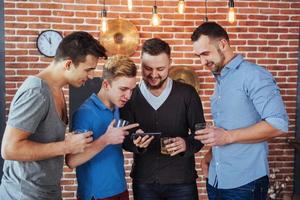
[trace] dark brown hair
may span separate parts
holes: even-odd
[[[98,40],[94,39],[94,37],[88,33],[81,31],[77,31],[79,32],[74,32],[68,35],[62,40],[57,49],[56,54],[54,60],[57,62],[61,60],[69,59],[73,60],[72,61],[75,65],[76,66],[80,63],[85,61],[87,55],[91,55],[97,57],[97,58],[101,57],[105,58],[107,57],[105,52],[106,52],[105,48],[100,44]]]
[[[229,43],[229,37],[226,31],[223,27],[218,24],[214,22],[205,22],[203,23],[195,29],[191,37],[191,39],[193,42],[197,41],[200,37],[201,35],[205,35],[212,39],[224,39],[228,41]]]
[[[145,53],[149,54],[153,56],[160,55],[158,54],[165,53],[170,57],[171,51],[169,44],[162,40],[158,38],[151,38],[153,39],[149,39],[144,42],[142,48],[142,56]]]

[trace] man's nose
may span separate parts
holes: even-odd
[[[201,66],[205,66],[207,64],[207,60],[203,57],[201,55],[200,60],[201,64],[200,62]]]
[[[157,73],[158,75],[157,70],[153,70],[151,74],[152,78],[153,78],[157,77]]]
[[[126,91],[125,96],[126,100],[129,100],[131,98],[132,92],[133,91],[130,90]]]

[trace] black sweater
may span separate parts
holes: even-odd
[[[192,86],[178,82],[173,81],[172,91],[164,103],[155,111],[150,104],[146,100],[137,86],[134,91],[130,100],[121,111],[121,117],[128,120],[131,123],[139,123],[141,129],[145,132],[162,132],[161,137],[169,136],[170,137],[181,137],[185,139],[187,146],[186,152],[175,156],[162,155],[160,152],[160,142],[157,136],[150,144],[146,150],[141,153],[140,154],[129,135],[125,140],[123,144],[124,149],[134,153],[134,162],[132,167],[131,176],[136,183],[154,183],[167,184],[188,183],[192,183],[196,180],[197,176],[195,168],[195,161],[194,154],[202,148],[203,144],[195,139],[193,134],[189,134],[189,130],[194,133],[194,124],[200,122],[204,122],[203,110],[201,101],[196,91]]]

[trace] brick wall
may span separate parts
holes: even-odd
[[[240,0],[235,2],[237,13],[237,22],[232,25],[226,22],[227,0],[208,0],[208,18],[222,24],[228,31],[232,40],[232,45],[236,51],[242,53],[246,58],[267,68],[275,77],[281,90],[290,118],[290,131],[288,136],[293,138],[295,130],[295,119],[298,47],[300,12],[300,0]],[[7,113],[13,96],[24,79],[29,75],[35,74],[48,65],[51,60],[39,54],[35,45],[37,34],[46,29],[54,29],[66,35],[75,30],[83,30],[91,33],[98,39],[100,19],[100,11],[102,7],[102,0],[57,0],[47,1],[43,0],[25,1],[11,1],[5,0],[5,24],[6,98],[6,109]],[[214,80],[208,71],[198,65],[199,61],[193,55],[192,46],[189,38],[194,28],[202,23],[204,16],[204,0],[186,0],[186,12],[182,15],[176,13],[177,0],[157,0],[158,10],[162,17],[162,25],[157,28],[150,27],[149,20],[154,0],[133,0],[134,7],[131,13],[126,8],[127,0],[106,0],[108,12],[108,18],[126,18],[136,25],[142,42],[146,39],[153,37],[160,37],[168,42],[172,46],[173,65],[186,65],[192,67],[199,76],[200,89],[199,93],[202,99],[207,120],[211,119],[209,104],[209,98],[213,90]],[[287,176],[293,177],[293,169],[294,150],[286,142],[286,138],[273,139],[270,145],[270,154],[269,158],[271,167],[280,168],[277,178],[281,180]],[[65,167],[62,185],[64,199],[75,199],[76,189],[75,173],[71,170]],[[200,176],[197,182],[201,199],[206,199],[204,181],[199,170],[199,163],[205,149],[196,155],[198,172]],[[128,175],[132,163],[131,154],[125,153],[126,174]],[[290,194],[294,188],[292,180],[285,191]],[[140,48],[132,57],[139,64]],[[127,175],[129,188],[131,188],[130,179]],[[67,95],[69,88],[64,88]]]

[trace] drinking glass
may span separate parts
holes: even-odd
[[[207,128],[214,126],[213,122],[205,122],[203,123],[196,123],[195,126],[195,131]]]
[[[160,138],[161,150],[161,154],[168,155],[172,152],[170,152],[168,151],[166,147],[167,145],[172,143],[172,138],[170,137],[162,137]]]
[[[129,124],[129,122],[128,121],[123,119],[120,119],[116,121],[114,125],[115,128],[118,128],[123,127]]]

